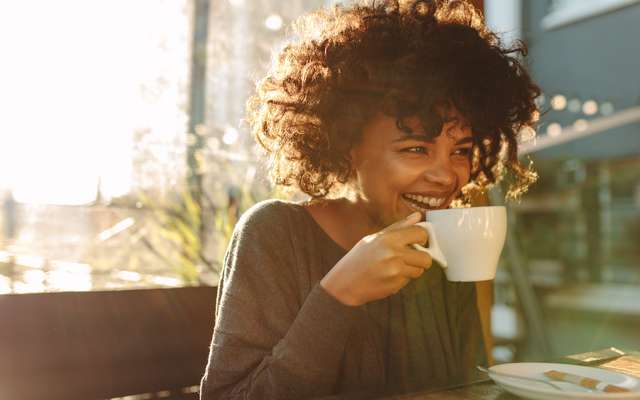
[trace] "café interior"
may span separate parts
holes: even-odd
[[[289,23],[306,12],[339,3],[334,0],[193,0],[114,2],[110,1],[45,0],[32,2],[8,1],[0,4],[0,39],[8,57],[0,71],[0,145],[0,222],[0,354],[0,394],[0,398],[196,398],[211,336],[216,290],[226,247],[237,219],[251,206],[267,198],[301,199],[300,194],[284,192],[270,184],[243,117],[255,80],[265,72],[274,51],[286,44]],[[534,166],[540,178],[520,200],[505,201],[501,184],[480,200],[484,205],[506,205],[509,226],[496,277],[477,292],[489,358],[496,364],[547,360],[610,349],[631,353],[640,351],[640,43],[640,1],[605,0],[474,0],[489,25],[507,42],[520,39],[528,45],[527,68],[543,91],[536,101],[542,112],[536,129],[518,145],[521,160]],[[78,397],[68,397],[70,384]]]

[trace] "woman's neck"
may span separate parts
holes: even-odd
[[[360,240],[367,235],[378,231],[377,227],[373,226],[372,222],[363,206],[356,201],[351,200],[344,198],[339,199],[319,200],[309,203],[305,207],[321,228],[339,245],[348,251]]]

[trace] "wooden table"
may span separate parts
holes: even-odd
[[[471,383],[445,388],[421,392],[397,395],[391,395],[382,397],[369,394],[362,393],[346,395],[337,395],[314,399],[317,400],[437,400],[457,400],[461,399],[470,400],[521,400],[521,399],[503,390],[490,379],[487,379]]]
[[[485,380],[479,382],[450,388],[418,393],[400,395],[396,396],[385,397],[379,400],[457,400],[461,399],[470,400],[521,400],[521,399],[505,391],[497,385],[492,380]]]
[[[415,393],[374,398],[378,400],[461,400],[519,400],[520,398],[507,392],[488,378],[483,380],[475,382],[437,390]],[[565,364],[583,365],[588,366],[595,367],[610,362],[615,362],[614,359],[609,359],[599,362],[585,363],[566,357],[561,357],[548,362],[555,362]],[[634,357],[640,357],[640,351],[634,351],[623,348],[627,355]],[[583,355],[591,355],[594,353],[583,353]]]

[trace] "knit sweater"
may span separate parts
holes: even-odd
[[[243,214],[235,229],[226,256],[218,290],[215,324],[207,368],[201,383],[201,399],[300,399],[351,393],[392,394],[431,389],[473,380],[475,364],[484,363],[484,349],[473,283],[447,281],[441,268],[435,265],[394,295],[362,306],[347,306],[332,297],[318,283],[347,252],[331,239],[301,204],[270,200],[258,204]]]

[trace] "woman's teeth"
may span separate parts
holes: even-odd
[[[413,208],[417,208],[423,211],[432,208],[439,207],[445,200],[445,198],[439,198],[427,197],[419,195],[409,194],[404,194],[403,197],[408,200],[408,204]]]

